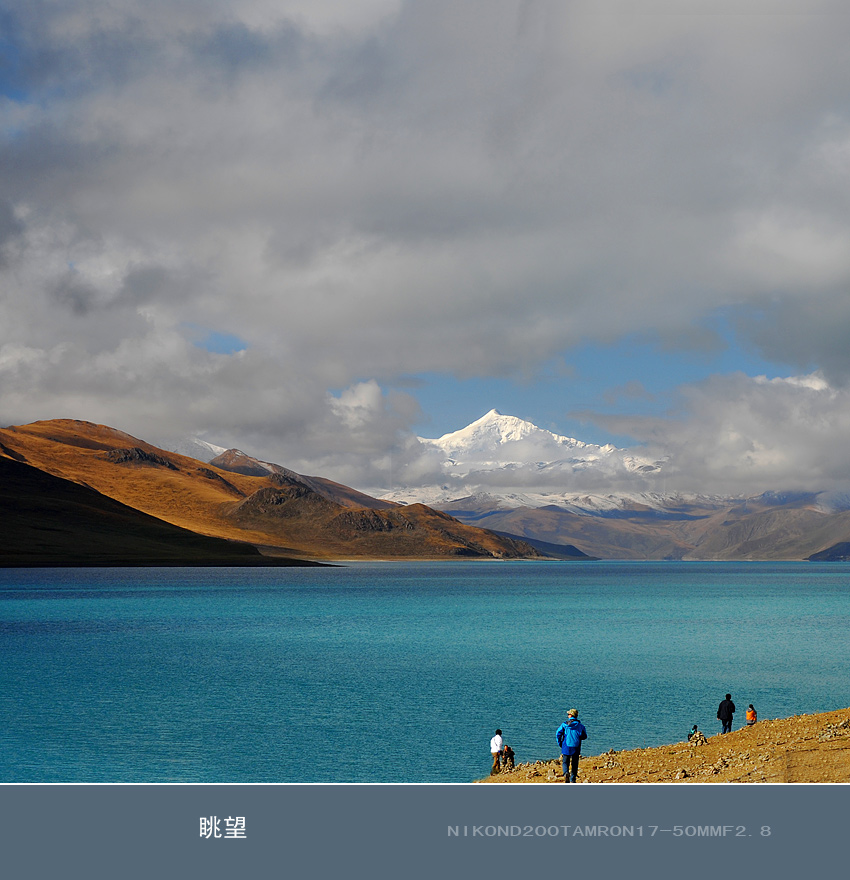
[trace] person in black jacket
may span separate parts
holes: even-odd
[[[727,693],[724,700],[720,703],[717,714],[717,719],[721,721],[722,725],[722,733],[731,732],[732,728],[733,715],[735,711],[735,704],[732,702],[731,695]]]

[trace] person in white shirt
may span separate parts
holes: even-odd
[[[502,729],[497,729],[494,736],[491,740],[490,747],[491,754],[493,758],[493,764],[491,770],[491,775],[500,772],[500,759],[503,749]]]

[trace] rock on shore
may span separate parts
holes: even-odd
[[[581,755],[578,783],[639,783],[772,782],[791,783],[850,782],[850,708],[831,712],[757,721],[755,725],[724,734],[712,735],[699,745],[685,742],[664,746],[618,752],[613,750],[601,755]],[[551,760],[517,764],[516,768],[478,781],[483,782],[563,783],[559,758]]]

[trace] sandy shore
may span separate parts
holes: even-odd
[[[758,721],[755,725],[723,734],[711,735],[701,746],[683,742],[659,747],[581,756],[578,783],[644,783],[791,782],[795,783],[850,782],[850,708],[830,712]],[[492,783],[563,783],[559,758],[553,760],[517,764],[516,769],[477,781]],[[553,753],[558,754],[553,731]]]

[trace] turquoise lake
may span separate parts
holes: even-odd
[[[556,729],[571,706],[576,706],[589,734],[586,754],[680,741],[694,722],[709,735],[718,732],[717,704],[730,691],[737,706],[734,729],[743,725],[745,707],[752,701],[763,719],[850,706],[850,567],[840,564],[782,563],[468,562],[359,564],[320,569],[80,569],[0,570],[0,644],[2,648],[0,782],[465,782],[488,774],[489,739],[499,726],[521,762],[557,756]]]

